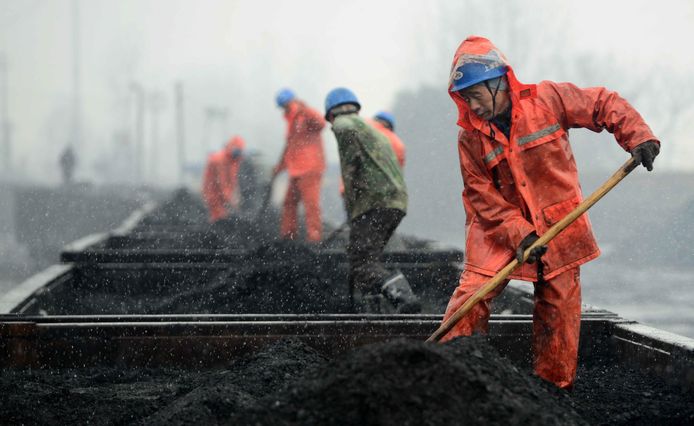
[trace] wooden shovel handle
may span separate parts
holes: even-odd
[[[553,238],[577,219],[627,176],[638,164],[631,158],[601,186],[597,189],[571,212],[554,225],[529,247],[525,251],[523,255],[523,262],[525,262],[533,248],[548,244]],[[447,320],[425,341],[437,341],[447,333],[486,295],[502,282],[521,264],[515,258],[501,270],[472,296]]]

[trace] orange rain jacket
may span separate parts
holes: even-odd
[[[575,162],[568,138],[568,129],[582,127],[597,132],[606,129],[613,134],[621,147],[628,151],[642,143],[656,138],[637,111],[616,93],[601,87],[581,89],[572,84],[544,81],[534,86],[519,83],[510,67],[507,74],[512,105],[511,117],[512,123],[509,140],[493,123],[495,139],[490,138],[490,124],[473,113],[458,93],[450,93],[458,108],[459,115],[457,124],[461,127],[458,139],[459,157],[464,184],[463,201],[466,214],[466,269],[491,277],[511,260],[522,239],[534,230],[540,236],[583,201]],[[600,253],[588,218],[585,214],[549,243],[548,251],[542,258],[545,265],[544,278],[550,279],[565,271],[598,257]],[[474,61],[476,56],[497,55],[501,62],[508,64],[505,58],[488,39],[471,36],[460,45],[454,58],[449,88],[456,70],[464,61]],[[536,265],[523,264],[510,278],[536,281]]]
[[[401,169],[404,169],[405,161],[405,147],[403,143],[399,137],[392,131],[386,127],[376,120],[370,120],[369,124],[387,137],[394,152]]]
[[[236,190],[238,181],[238,174],[242,157],[232,158],[232,152],[236,149],[244,150],[245,146],[245,141],[239,136],[234,136],[223,149],[210,155],[208,159],[203,178],[202,195],[208,207],[210,222],[214,222],[228,216],[227,205],[234,203],[234,194]]]
[[[286,148],[277,170],[278,171],[286,169],[291,178],[313,173],[322,174],[325,169],[323,143],[320,132],[326,124],[320,113],[297,100],[289,102],[285,117],[288,125],[286,138],[287,142]]]

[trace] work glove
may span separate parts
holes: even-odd
[[[521,263],[523,259],[523,255],[526,249],[539,239],[539,237],[534,231],[525,237],[521,242],[519,246],[516,251],[516,257],[519,263]],[[534,248],[530,253],[526,261],[526,262],[531,264],[539,260],[541,256],[545,254],[548,248],[545,244]]]
[[[635,160],[635,165],[642,164],[649,171],[653,171],[653,164],[654,160],[659,153],[660,149],[659,143],[654,140],[649,140],[649,141],[642,143],[631,150],[631,155]]]

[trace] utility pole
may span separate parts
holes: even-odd
[[[211,144],[209,139],[210,133],[209,128],[204,132],[205,136],[203,143],[208,152],[217,150],[221,142],[224,142],[224,138],[228,137],[227,133],[228,125],[228,109],[223,107],[209,106],[205,108],[206,127],[211,126],[217,121],[221,126],[219,129],[222,134],[222,140],[214,140],[213,136]]]
[[[185,148],[185,137],[184,114],[184,99],[183,86],[181,82],[176,82],[175,87],[176,110],[175,114],[177,137],[178,161],[178,180],[180,185],[183,185],[184,181]]]
[[[2,151],[0,154],[2,157],[3,172],[9,175],[11,173],[12,163],[11,159],[12,155],[11,142],[10,138],[9,117],[8,100],[9,96],[8,92],[9,88],[8,81],[8,62],[5,54],[0,52],[0,135],[2,138]]]
[[[158,150],[159,150],[159,116],[164,107],[165,103],[164,98],[161,92],[155,91],[149,95],[150,122],[151,140],[150,142],[149,173],[152,183],[157,183],[158,173],[158,164],[161,160]]]
[[[81,96],[80,50],[80,0],[72,0],[72,33],[73,55],[73,115],[72,142],[77,152],[84,152],[82,145]]]
[[[143,184],[143,178],[144,150],[143,144],[144,138],[144,119],[145,97],[144,90],[141,85],[133,81],[130,85],[130,89],[134,92],[136,104],[135,129],[134,145],[133,148],[135,169],[136,179],[138,184]]]

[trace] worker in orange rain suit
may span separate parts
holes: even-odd
[[[228,216],[229,214],[228,208],[238,208],[238,194],[237,190],[238,174],[242,160],[242,154],[245,147],[245,141],[239,136],[234,136],[222,149],[211,154],[208,158],[207,164],[204,172],[202,190],[203,196],[208,208],[210,222],[213,223]]]
[[[405,161],[405,146],[395,132],[395,117],[390,113],[386,111],[380,111],[373,117],[373,121],[369,123],[377,130],[387,137],[394,152],[401,169],[404,169]]]
[[[280,160],[273,170],[273,177],[282,171],[286,169],[289,176],[289,184],[283,205],[280,227],[280,237],[286,239],[295,239],[298,232],[297,213],[299,201],[303,201],[306,224],[306,239],[310,242],[317,242],[321,241],[322,227],[320,205],[320,193],[322,176],[325,170],[323,143],[320,133],[325,126],[325,122],[321,114],[297,99],[294,93],[288,89],[284,89],[278,93],[276,100],[278,106],[284,109],[285,117],[287,124],[286,147]]]
[[[568,129],[582,127],[597,132],[607,129],[624,149],[650,170],[660,145],[638,112],[616,93],[601,87],[582,89],[572,84],[544,81],[536,85],[520,84],[504,57],[488,39],[473,36],[463,41],[455,54],[448,91],[458,108],[458,150],[464,186],[463,201],[466,214],[466,261],[459,283],[449,302],[444,319],[448,319],[472,295],[515,256],[521,260],[525,250],[553,225],[578,205],[582,199],[575,161],[568,140]],[[599,249],[593,235],[588,217],[583,215],[547,245],[533,249],[530,258],[510,278],[534,282],[533,345],[535,373],[544,379],[564,388],[571,388],[575,378],[581,311],[579,266],[599,256]],[[487,331],[491,300],[503,290],[507,281],[486,296],[444,337],[444,341],[458,336]],[[538,267],[528,264],[536,261]]]

